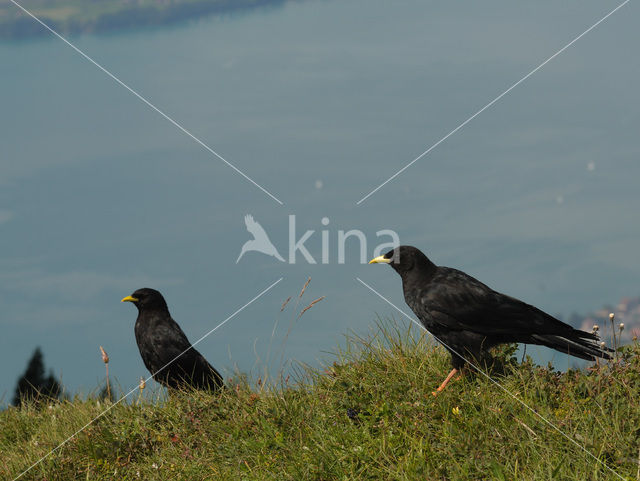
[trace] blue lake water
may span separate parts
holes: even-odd
[[[367,257],[371,257],[381,229],[395,230],[403,243],[420,246],[436,263],[461,268],[497,289],[560,315],[587,311],[640,292],[639,153],[638,4],[629,3],[358,206],[358,201],[613,9],[616,2],[538,2],[534,5],[500,1],[467,4],[384,0],[307,1],[225,18],[206,18],[182,25],[134,32],[71,38],[73,43],[285,204],[280,205],[57,38],[0,44],[0,323],[2,327],[0,393],[5,404],[33,349],[40,344],[49,365],[72,393],[94,390],[104,376],[98,346],[103,345],[111,357],[111,372],[123,389],[132,388],[145,373],[133,336],[135,309],[118,301],[140,286],[156,287],[164,293],[173,315],[194,342],[282,276],[281,282],[201,342],[197,348],[228,377],[236,369],[259,376],[268,357],[276,369],[282,356],[318,366],[350,330],[364,335],[379,317],[402,317],[355,279],[361,278],[405,311],[399,278],[386,266],[362,265],[354,238],[347,243],[346,264],[338,265],[338,230],[360,229],[367,237]],[[250,239],[243,220],[251,213],[286,259],[289,245],[289,215],[296,215],[296,239],[308,230],[315,230],[305,245],[318,264],[308,264],[299,253],[293,265],[250,251],[236,264],[243,243]],[[327,296],[287,329],[295,315],[292,303],[280,314],[284,299],[297,295],[308,276],[313,279],[296,311],[317,297]],[[535,347],[528,352],[566,366],[567,358]],[[323,238],[328,260],[322,264]]]

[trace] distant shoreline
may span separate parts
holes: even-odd
[[[97,0],[30,0],[24,0],[21,5],[59,33],[65,35],[73,35],[91,33],[101,33],[132,30],[136,28],[175,24],[204,16],[230,14],[254,9],[283,6],[288,0],[168,0],[162,1],[140,0],[115,0],[108,2]],[[0,40],[33,38],[51,34],[45,28],[10,2],[6,2],[5,6],[0,6]]]

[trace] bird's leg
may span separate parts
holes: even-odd
[[[441,392],[451,380],[459,371],[457,368],[453,368],[446,378],[442,383],[436,390],[432,392],[433,396],[437,396],[439,392]]]

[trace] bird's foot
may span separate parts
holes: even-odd
[[[453,368],[446,378],[438,388],[434,391],[432,393],[433,396],[437,396],[447,385],[452,379],[454,376],[460,372],[457,368]],[[459,375],[456,379],[460,377]]]

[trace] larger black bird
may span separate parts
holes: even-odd
[[[465,364],[467,359],[487,359],[489,348],[502,343],[525,343],[542,345],[584,359],[593,361],[597,357],[610,359],[610,348],[601,348],[595,334],[577,330],[531,305],[493,290],[468,274],[452,268],[434,265],[419,249],[409,246],[401,246],[373,259],[369,263],[387,263],[401,276],[405,301],[421,321],[425,328],[437,338],[451,354],[453,369],[435,393],[442,390],[450,380]]]
[[[166,302],[161,293],[156,290],[148,288],[137,289],[133,294],[122,299],[122,302],[133,302],[138,309],[138,315],[135,326],[135,336],[143,362],[156,381],[169,388],[180,388],[189,387],[206,390],[216,390],[222,386],[223,378],[191,344],[180,327],[171,317]]]

